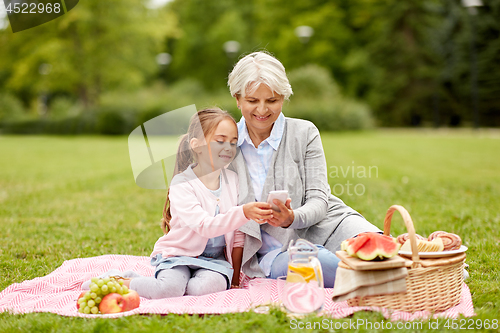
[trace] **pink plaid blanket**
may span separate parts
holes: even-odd
[[[264,279],[260,287],[251,291],[257,295],[251,295],[248,286],[249,278],[244,277],[242,281],[242,289],[233,289],[203,296],[186,296],[168,299],[150,300],[142,298],[140,307],[132,311],[115,314],[103,315],[88,315],[77,312],[76,302],[81,292],[80,286],[84,281],[113,269],[117,269],[121,271],[133,270],[142,275],[153,276],[153,270],[149,257],[143,257],[120,255],[105,255],[103,256],[70,260],[66,261],[58,268],[48,275],[19,283],[12,284],[0,293],[0,312],[7,311],[13,313],[49,312],[67,316],[90,317],[117,317],[138,314],[166,314],[170,313],[183,314],[217,314],[248,311],[258,300],[264,298],[260,294],[270,293],[271,301],[278,301],[278,296],[276,280]],[[346,301],[336,303],[330,300],[333,289],[325,289],[326,297],[323,314],[336,319],[345,317],[362,310],[377,311],[381,312],[385,318],[392,320],[410,320],[442,317],[457,318],[460,314],[469,317],[475,315],[469,288],[464,283],[460,304],[444,312],[433,315],[427,311],[412,313],[388,310],[383,308],[361,307],[349,307]]]

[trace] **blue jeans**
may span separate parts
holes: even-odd
[[[333,288],[335,280],[336,272],[338,265],[340,261],[337,256],[322,246],[320,245],[315,245],[319,248],[318,254],[318,258],[321,264],[322,269],[324,278],[324,287],[329,288]],[[280,276],[286,276],[288,269],[288,252],[286,251],[278,254],[272,264],[271,269],[270,278],[275,279]]]

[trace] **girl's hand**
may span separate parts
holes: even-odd
[[[285,228],[290,226],[294,220],[294,213],[291,207],[291,198],[287,198],[285,205],[280,201],[276,199],[272,201],[278,206],[281,212],[273,211],[273,217],[265,221],[269,224],[275,227],[281,227]]]
[[[246,218],[253,220],[260,224],[264,224],[264,220],[269,220],[273,218],[273,211],[270,204],[262,202],[251,202],[243,205],[243,211]]]

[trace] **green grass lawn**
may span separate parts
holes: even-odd
[[[49,274],[66,260],[112,253],[148,256],[161,232],[159,224],[166,191],[142,189],[135,185],[130,164],[126,137],[0,136],[0,291],[13,283]],[[386,130],[360,133],[321,133],[329,167],[332,190],[348,204],[359,211],[369,220],[381,228],[387,207],[398,203],[409,210],[418,233],[427,235],[436,230],[444,230],[461,235],[465,245],[469,247],[467,261],[470,273],[469,285],[478,319],[499,319],[500,305],[500,135],[491,132]],[[214,316],[135,316],[112,320],[67,318],[51,314],[34,314],[22,315],[0,314],[0,332],[151,332],[155,331],[280,332],[290,330],[290,322],[282,312],[275,312],[269,316],[249,313]],[[379,313],[356,313],[350,320],[363,319],[382,322],[383,318]],[[402,220],[396,212],[391,232],[395,235],[405,232]]]

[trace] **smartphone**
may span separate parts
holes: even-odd
[[[276,206],[273,202],[274,199],[276,199],[280,201],[284,204],[288,198],[288,191],[286,190],[281,190],[279,191],[270,191],[267,199],[267,203],[271,204],[273,210],[277,211],[281,211],[280,210],[277,205]]]

